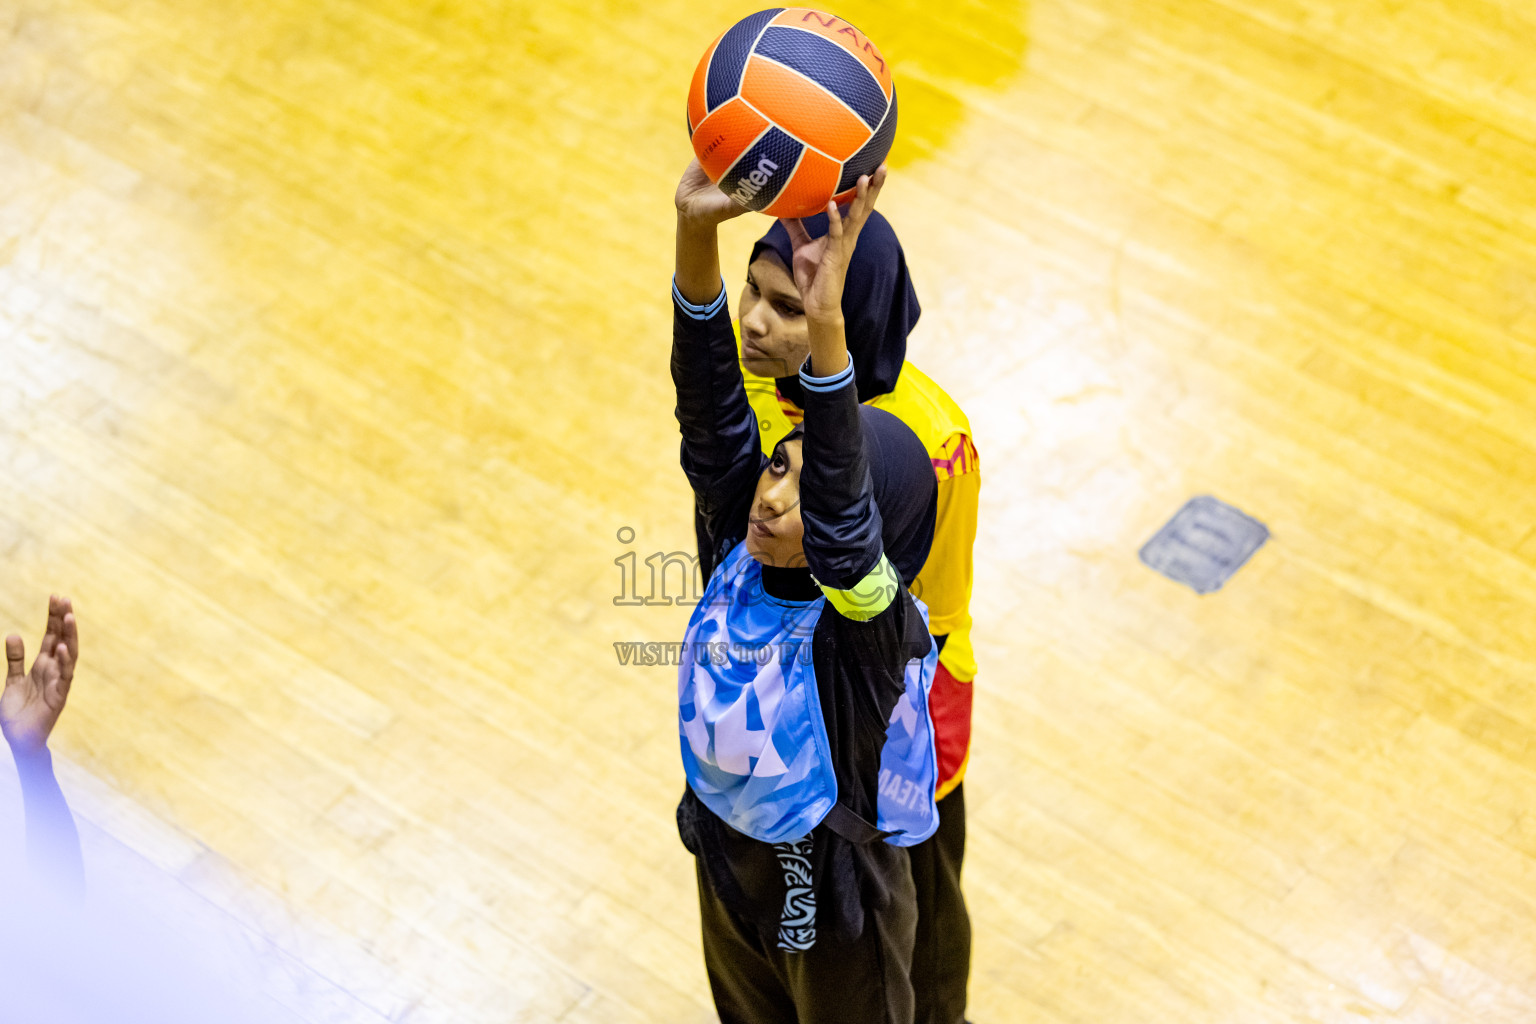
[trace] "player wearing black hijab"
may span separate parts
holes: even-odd
[[[921,841],[937,829],[936,764],[926,699],[936,661],[924,610],[906,589],[929,555],[936,503],[936,482],[923,444],[900,420],[858,403],[857,369],[848,357],[841,302],[848,261],[886,175],[860,181],[859,198],[816,240],[791,221],[792,263],[808,321],[810,355],[797,377],[805,404],[804,423],[763,456],[744,383],[718,265],[716,225],[739,211],[693,164],[680,186],[672,373],[677,389],[683,466],[696,494],[701,562],[710,583],[691,620],[679,680],[679,720],[687,789],[678,811],[680,834],[696,859],[706,966],[722,1024],[816,1024],[847,1021],[909,1023],[914,1013],[910,969],[917,914],[910,862],[901,846]]]
[[[962,1024],[967,1000],[971,928],[961,883],[966,827],[963,782],[969,756],[973,686],[977,671],[970,641],[973,550],[979,511],[980,465],[966,415],[940,385],[906,360],[907,341],[922,312],[899,238],[890,223],[876,210],[865,223],[850,261],[841,305],[849,354],[855,366],[859,402],[893,413],[916,433],[928,452],[939,488],[933,549],[911,588],[926,604],[939,658],[929,704],[936,731],[939,772],[937,793],[941,824],[934,836],[909,850],[919,909],[912,975],[916,1001],[915,1024]],[[796,372],[808,349],[803,304],[790,272],[794,249],[785,225],[776,221],[754,245],[738,309],[742,359],[747,388],[767,453],[803,415],[805,393]],[[826,215],[801,221],[810,236],[819,238],[829,228]]]

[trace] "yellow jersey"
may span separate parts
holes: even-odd
[[[980,467],[967,416],[940,386],[910,362],[905,362],[895,389],[865,403],[895,415],[913,430],[929,453],[938,483],[937,514],[932,552],[910,588],[928,607],[931,634],[946,638],[940,656],[940,669],[930,699],[939,746],[939,797],[944,796],[962,781],[969,754],[971,686],[977,672],[970,640],[971,618],[969,608],[974,571],[973,550],[979,507]],[[761,445],[765,454],[804,417],[800,409],[778,391],[774,378],[756,376],[743,367],[746,389],[759,426]]]

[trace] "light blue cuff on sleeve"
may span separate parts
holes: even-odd
[[[800,368],[799,377],[803,387],[809,391],[823,393],[836,391],[852,382],[855,374],[851,360],[842,371],[827,377],[817,377],[810,374],[810,357],[808,356]]]
[[[681,293],[676,284],[674,275],[672,286],[673,298],[680,311],[691,318],[700,321],[711,319],[726,304],[726,293],[723,279],[719,294],[710,304],[700,305],[689,302]]]

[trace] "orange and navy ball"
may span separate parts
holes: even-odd
[[[844,203],[853,197],[859,176],[873,173],[889,152],[896,130],[897,110],[893,78],[884,56],[864,34],[838,17],[808,8],[781,8],[758,12],[739,21],[710,45],[695,71],[688,96],[688,122],[693,149],[709,178],[743,207],[777,217],[803,217],[822,212],[829,198]]]

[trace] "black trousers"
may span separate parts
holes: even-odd
[[[891,904],[881,911],[866,910],[864,932],[855,942],[837,943],[821,937],[810,950],[791,952],[778,948],[775,935],[763,935],[756,926],[732,913],[715,895],[700,863],[697,869],[705,962],[720,1024],[912,1024],[913,992],[909,975],[916,923],[915,889],[902,861],[903,871],[893,880]]]
[[[970,962],[971,925],[961,888],[961,872],[965,843],[965,810],[962,783],[938,803],[941,824],[933,837],[909,849],[917,901],[917,924],[911,976],[915,997],[915,1024],[963,1024]]]

